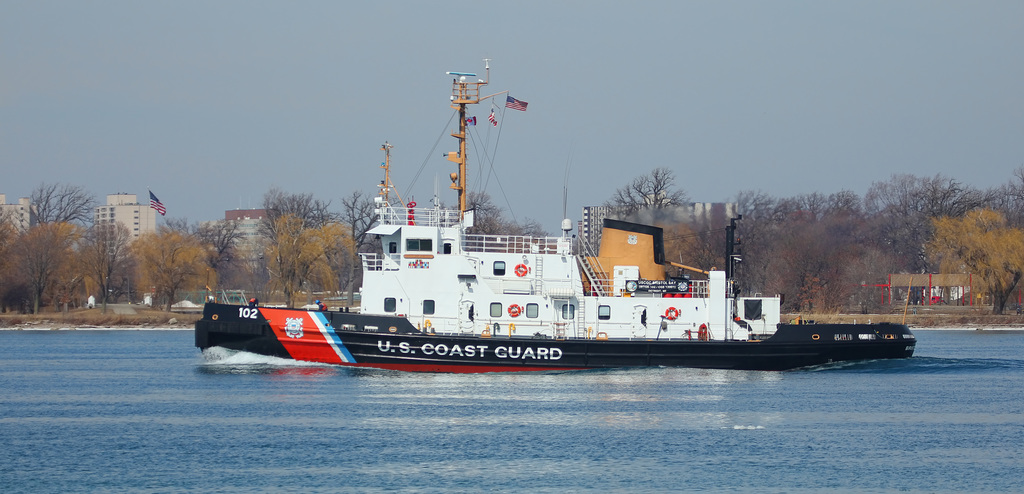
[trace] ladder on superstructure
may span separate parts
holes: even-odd
[[[604,273],[604,269],[600,264],[595,254],[587,241],[581,238],[577,241],[580,248],[580,254],[578,257],[580,265],[590,282],[591,289],[598,295],[604,296],[607,295],[605,287],[607,278],[599,278],[594,268],[591,264],[590,259],[593,259],[597,265],[597,269]]]

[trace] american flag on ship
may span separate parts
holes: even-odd
[[[166,209],[162,202],[149,190],[150,202],[150,207],[163,216],[167,215],[166,214]]]
[[[523,101],[518,100],[510,96],[507,96],[506,103],[505,107],[521,111],[526,111],[528,103]]]
[[[489,116],[488,117],[488,121],[492,123],[493,126],[497,126],[498,123],[495,116],[493,109],[492,109]]]

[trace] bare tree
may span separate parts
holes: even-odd
[[[675,180],[674,173],[668,168],[662,167],[654,169],[649,175],[637,177],[627,186],[617,189],[606,205],[615,208],[617,214],[621,216],[627,216],[643,209],[664,209],[685,204],[689,200],[685,192],[675,188]]]
[[[108,298],[112,293],[112,286],[118,284],[117,280],[129,275],[130,260],[131,254],[130,246],[132,238],[131,232],[121,223],[96,224],[87,231],[79,250],[80,256],[86,275],[94,281],[99,288],[102,312],[106,313]]]
[[[374,246],[367,232],[371,229],[375,220],[374,211],[375,207],[372,196],[366,196],[358,190],[353,192],[348,196],[342,198],[342,205],[341,222],[347,225],[352,243],[354,247],[348,259],[338,260],[339,265],[335,269],[339,276],[339,286],[348,292],[349,305],[354,305],[354,297],[355,287],[361,283],[361,263],[358,257],[358,252],[371,252],[379,248],[379,244]]]
[[[312,194],[307,193],[301,194],[286,193],[278,188],[274,187],[264,194],[263,201],[263,207],[267,214],[261,228],[266,229],[265,234],[272,238],[273,230],[278,218],[287,215],[293,216],[301,221],[304,227],[316,229],[338,220],[337,215],[329,211],[330,201],[325,202],[314,198]]]
[[[164,227],[167,229],[177,231],[185,234],[189,234],[193,235],[197,233],[199,229],[198,223],[190,223],[188,219],[183,217],[172,217],[170,218],[166,218],[164,222]]]
[[[768,293],[767,285],[774,276],[775,266],[773,262],[776,257],[774,250],[779,235],[780,225],[784,217],[779,213],[778,200],[761,191],[741,191],[737,196],[737,210],[744,217],[738,224],[736,235],[741,241],[740,252],[742,263],[737,271],[745,291]]]
[[[238,243],[242,238],[242,234],[239,230],[239,225],[238,221],[221,220],[203,223],[196,229],[195,234],[203,245],[207,246],[207,264],[210,269],[217,270],[226,264],[230,264],[236,256],[234,254]]]
[[[918,273],[928,272],[934,269],[926,254],[925,246],[934,231],[932,219],[944,217],[959,218],[974,209],[985,205],[991,201],[992,193],[981,191],[950,178],[939,175],[929,178],[905,174],[892,175],[890,181],[873,183],[865,197],[866,212],[873,217],[873,237],[893,254],[903,270]]]
[[[971,186],[962,183],[954,179],[940,175],[929,178],[920,179],[920,194],[924,212],[930,219],[946,217],[959,218],[971,211],[985,206],[991,200],[991,193],[983,191]]]
[[[77,223],[81,225],[87,225],[92,223],[95,199],[80,186],[56,183],[52,184],[42,183],[30,194],[31,203],[35,206],[38,223]]]
[[[1002,213],[1006,219],[1009,225],[1017,227],[1024,227],[1024,165],[1015,170],[1012,178],[1007,183],[991,192],[992,200],[992,208]]]
[[[528,218],[522,223],[507,219],[504,210],[492,202],[490,195],[484,192],[470,192],[467,197],[468,208],[474,210],[474,226],[468,231],[473,234],[486,235],[524,235],[543,236],[547,235],[539,223]]]
[[[371,228],[376,219],[374,215],[374,205],[372,196],[367,196],[357,190],[352,192],[349,196],[342,198],[342,212],[339,219],[343,223],[348,225],[350,234],[356,245],[360,252],[372,247],[367,245],[367,233]]]

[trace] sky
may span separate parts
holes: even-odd
[[[104,201],[106,194],[155,192],[173,217],[197,221],[220,219],[227,209],[258,207],[268,189],[311,194],[336,206],[356,190],[372,195],[382,177],[383,142],[392,144],[392,178],[403,198],[425,206],[437,190],[446,205],[456,202],[447,177],[455,167],[441,156],[454,149],[450,71],[483,73],[484,57],[492,60],[487,94],[504,91],[529,104],[526,113],[505,109],[497,96],[498,128],[486,124],[490,101],[469,108],[481,122],[470,132],[470,190],[483,190],[518,220],[531,219],[557,233],[565,196],[569,217],[578,221],[581,207],[606,202],[615,190],[658,167],[668,167],[693,202],[731,202],[739,191],[760,190],[776,197],[850,190],[863,195],[872,184],[902,172],[926,177],[941,174],[982,189],[1006,183],[1024,160],[1024,1],[577,1],[473,2],[373,1],[104,1],[3,0],[0,4],[0,191],[12,202],[42,183],[78,184]]]

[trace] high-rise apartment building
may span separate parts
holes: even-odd
[[[31,204],[30,198],[20,198],[17,203],[11,204],[7,204],[5,194],[0,194],[0,218],[8,219],[22,232],[26,231],[37,224],[36,207]]]
[[[96,225],[116,223],[120,223],[126,227],[134,239],[145,233],[152,233],[156,231],[156,211],[150,208],[149,203],[141,204],[137,201],[137,194],[116,193],[107,195],[106,204],[95,208],[94,221]]]

